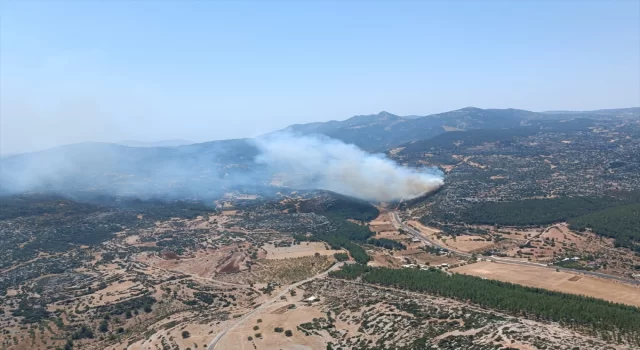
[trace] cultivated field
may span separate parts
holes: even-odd
[[[328,246],[323,242],[306,242],[286,247],[275,247],[274,244],[267,244],[262,247],[266,252],[265,259],[276,259],[295,258],[315,255],[317,253],[321,255],[332,255],[336,253],[343,252],[342,250],[334,250],[328,249]]]
[[[565,272],[558,272],[552,269],[541,267],[534,267],[486,262],[480,262],[459,267],[451,270],[455,272],[524,285],[527,286],[543,288],[567,293],[578,294],[630,305],[640,306],[640,288],[638,287],[593,277]]]

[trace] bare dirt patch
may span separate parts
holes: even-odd
[[[307,322],[311,322],[314,318],[325,317],[327,315],[314,307],[297,302],[295,309],[288,309],[287,305],[292,301],[284,301],[276,303],[248,319],[225,335],[217,347],[221,349],[237,349],[241,350],[266,349],[300,350],[305,349],[326,349],[326,341],[321,337],[312,337],[306,336],[297,329],[297,325]],[[288,337],[282,332],[275,332],[276,327],[292,331],[292,336]],[[260,337],[255,336],[260,333]],[[250,336],[253,340],[248,340]]]
[[[552,269],[547,268],[485,262],[480,262],[453,269],[452,271],[460,273],[524,285],[558,291],[573,294],[584,295],[624,304],[640,306],[640,288],[638,287],[589,276],[583,276],[562,271],[558,272]],[[580,277],[577,281],[574,277]]]
[[[218,272],[221,273],[235,273],[240,271],[241,267],[241,265],[240,265],[244,258],[244,254],[233,254],[225,261],[223,262],[221,267]]]
[[[295,258],[277,259],[260,259],[254,264],[250,270],[245,270],[239,273],[221,274],[216,277],[217,280],[234,283],[241,283],[245,284],[252,283],[271,283],[288,284],[305,279],[328,269],[336,260],[331,256],[322,255],[318,256],[307,256]]]
[[[211,278],[218,273],[226,273],[237,272],[246,268],[245,262],[248,258],[245,252],[232,252],[237,248],[229,246],[220,248],[215,250],[211,249],[197,252],[193,258],[167,259],[154,254],[142,254],[137,256],[136,260],[142,262],[164,269],[184,273],[201,277]]]
[[[489,248],[495,243],[483,237],[474,235],[468,235],[450,236],[443,234],[443,232],[437,229],[423,225],[423,224],[417,221],[407,221],[408,225],[416,229],[440,245],[445,246],[457,251],[466,252],[470,252]]]
[[[382,267],[387,267],[396,268],[401,266],[404,261],[400,258],[388,255],[386,252],[380,251],[373,251],[369,253],[371,259],[368,263],[369,266]]]
[[[336,250],[328,249],[328,246],[322,242],[302,242],[304,243],[294,245],[287,247],[277,247],[273,244],[266,244],[263,248],[266,252],[265,259],[278,259],[293,258],[309,256],[313,256],[317,253],[321,255],[332,255],[336,253],[343,252],[342,250]]]
[[[493,245],[493,241],[488,241],[484,238],[479,236],[469,235],[462,235],[460,236],[443,238],[442,241],[446,245],[456,250],[465,252],[469,252],[480,249],[484,249],[489,247]]]
[[[451,257],[444,255],[437,255],[431,254],[423,252],[409,256],[416,261],[412,262],[414,263],[422,265],[429,265],[434,266],[443,264],[447,264],[452,265],[460,263],[461,261]]]

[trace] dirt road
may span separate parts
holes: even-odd
[[[344,265],[344,263],[340,262],[335,264],[327,270],[321,273],[301,281],[295,283],[288,286],[275,296],[262,304],[250,312],[246,314],[235,322],[220,332],[211,342],[207,348],[209,350],[214,350],[220,341],[224,336],[228,332],[268,306],[272,303],[278,300],[287,293],[291,290],[299,286],[315,279],[327,276],[328,273],[337,269]]]
[[[593,276],[635,285],[640,285],[640,280],[637,280],[614,276],[598,272],[582,270],[569,269],[556,266],[551,266],[544,264],[499,257],[492,256],[488,257],[482,257],[487,260],[498,263],[540,267],[555,269],[562,271]],[[403,223],[400,218],[397,212],[390,212],[393,223],[396,227],[401,228],[428,245],[448,251],[465,258],[471,258],[472,254],[458,251],[450,248],[442,246],[430,239],[419,231]]]

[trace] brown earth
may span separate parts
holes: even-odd
[[[598,298],[614,302],[637,306],[640,306],[640,287],[634,286],[594,277],[575,274],[562,271],[558,272],[549,268],[487,262],[480,262],[451,269],[455,272],[508,282],[514,283],[526,286],[542,288],[566,293],[582,295]],[[574,277],[582,277],[577,279]]]
[[[252,350],[257,349],[308,350],[326,348],[326,341],[320,337],[307,337],[295,328],[300,324],[312,321],[313,318],[326,317],[325,313],[312,306],[308,306],[300,302],[296,302],[296,309],[285,308],[293,301],[303,299],[299,297],[293,297],[287,296],[290,300],[280,301],[253,316],[226,334],[219,344],[217,348],[224,349]],[[274,332],[276,326],[293,332],[293,336],[287,337],[284,333]],[[258,326],[259,330],[254,330],[254,326]],[[256,337],[258,333],[262,334],[260,338]],[[252,337],[251,342],[247,337]],[[283,306],[286,311],[282,312]],[[258,323],[258,319],[263,321]]]
[[[266,252],[265,259],[277,259],[294,258],[308,256],[312,256],[317,253],[321,255],[334,255],[332,254],[343,252],[342,250],[336,250],[328,249],[329,247],[324,242],[303,242],[303,243],[290,246],[291,247],[275,247],[274,244],[267,244],[262,247]]]

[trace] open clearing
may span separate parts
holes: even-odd
[[[592,277],[560,271],[560,272],[547,268],[485,262],[480,262],[453,269],[452,271],[465,274],[514,283],[526,286],[542,288],[567,293],[584,295],[624,304],[640,306],[640,288],[629,285]]]
[[[321,255],[332,255],[336,253],[343,252],[342,250],[335,250],[327,249],[326,243],[320,242],[306,242],[294,245],[287,247],[276,247],[272,244],[266,244],[263,248],[266,252],[265,259],[276,259],[295,258],[315,255],[317,252]]]
[[[457,264],[461,262],[455,258],[443,255],[438,256],[438,255],[431,254],[424,252],[420,252],[410,255],[402,255],[412,258],[416,263],[421,265],[425,265],[425,264],[434,266],[439,265],[445,263],[451,265]]]
[[[495,244],[480,236],[472,235],[462,235],[454,237],[446,235],[441,231],[432,227],[428,227],[417,221],[413,220],[406,222],[409,226],[420,231],[420,232],[431,240],[442,246],[450,248],[457,251],[469,252],[490,247]]]
[[[493,245],[493,241],[488,241],[484,238],[480,236],[470,235],[461,235],[461,236],[445,238],[441,240],[445,245],[454,249],[455,250],[465,252],[471,252],[478,249],[483,249],[489,247]]]
[[[216,349],[283,349],[291,350],[322,349],[326,348],[325,340],[321,337],[307,337],[296,329],[299,324],[309,322],[318,317],[327,317],[324,313],[312,306],[308,306],[300,302],[302,292],[298,291],[298,297],[286,296],[289,300],[279,301],[254,315],[226,334]],[[275,327],[280,327],[293,333],[291,337],[287,337],[284,333],[274,332]],[[296,304],[296,309],[290,309],[286,306]],[[250,336],[253,340],[248,340]],[[257,325],[258,329],[254,329]]]

